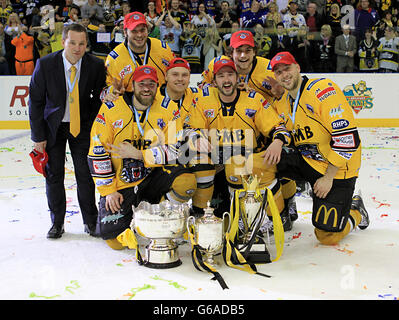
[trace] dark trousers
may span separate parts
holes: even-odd
[[[73,162],[77,187],[77,196],[84,224],[95,224],[97,218],[98,212],[95,199],[95,186],[89,170],[87,158],[90,142],[90,128],[82,128],[80,134],[75,138],[69,132],[69,123],[62,123],[57,132],[56,141],[54,145],[46,148],[49,158],[46,168],[47,175],[46,180],[46,192],[52,223],[57,224],[63,224],[66,211],[66,198],[64,182],[65,172],[66,144],[68,142]]]

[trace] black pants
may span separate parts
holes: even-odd
[[[349,217],[353,194],[357,177],[353,177],[346,179],[334,179],[332,187],[326,198],[319,198],[313,193],[312,223],[315,227],[328,232],[339,232],[343,230]],[[306,181],[310,183],[312,190],[316,180],[323,176],[323,175],[311,167],[304,159],[297,149],[291,147],[289,150],[283,149],[280,162],[277,166],[277,176],[280,178],[289,178],[298,181]]]
[[[98,212],[96,205],[95,194],[95,186],[89,170],[87,158],[90,142],[90,128],[81,128],[81,133],[75,138],[69,132],[69,123],[62,123],[57,132],[56,143],[52,146],[46,148],[49,158],[46,168],[47,175],[46,180],[46,192],[52,223],[57,224],[63,224],[66,211],[66,198],[64,182],[65,172],[66,144],[68,142],[73,162],[77,187],[77,196],[84,224],[92,224],[96,223]]]

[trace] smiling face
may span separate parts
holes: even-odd
[[[134,101],[135,107],[145,107],[145,109],[149,107],[153,102],[154,101],[157,90],[157,84],[154,80],[148,79],[144,79],[146,80],[139,81],[137,82],[133,81]],[[139,108],[137,109],[141,109],[143,108]]]
[[[295,91],[298,87],[300,84],[301,77],[299,65],[294,63],[289,65],[280,63],[276,65],[274,71],[275,77],[278,83],[285,89],[289,91]]]
[[[166,72],[166,78],[167,87],[168,91],[170,91],[174,93],[178,93],[182,95],[184,93],[188,86],[190,81],[190,72],[187,68],[181,67],[176,67],[171,69]]]
[[[241,73],[248,73],[252,67],[253,60],[255,56],[255,52],[254,48],[248,45],[243,45],[238,47],[233,50],[232,58],[236,66],[238,72]]]
[[[72,64],[74,64],[81,58],[82,58],[86,51],[87,43],[86,33],[82,32],[80,32],[69,30],[66,38],[62,40],[62,46],[64,47],[66,59]]]
[[[230,67],[226,66],[221,68],[214,76],[214,83],[218,89],[221,100],[225,102],[230,102],[230,98],[234,98],[237,91],[238,80],[238,76],[237,72]]]
[[[128,29],[125,29],[125,36],[128,40],[129,46],[133,51],[137,53],[141,53],[144,52],[146,46],[146,42],[148,37],[148,30],[147,25],[143,24],[140,24],[132,30]]]

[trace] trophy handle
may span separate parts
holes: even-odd
[[[190,235],[194,237],[194,235],[195,234],[191,233],[190,228],[190,226],[194,224],[195,222],[195,217],[193,216],[189,216],[187,219],[187,231]],[[190,221],[193,220],[193,221],[191,224]]]
[[[226,233],[230,232],[231,224],[232,220],[231,222],[231,218],[230,213],[226,212],[224,212],[222,217],[223,221],[225,221],[225,217],[228,216],[228,221],[229,221],[228,223],[227,230],[224,231],[224,233]]]

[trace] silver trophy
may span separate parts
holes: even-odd
[[[178,255],[178,246],[175,241],[175,239],[182,237],[186,230],[186,223],[189,212],[189,207],[186,203],[180,204],[174,204],[166,200],[158,204],[153,204],[143,201],[137,207],[133,207],[133,217],[131,225],[131,229],[136,231],[137,234],[151,241],[145,248],[146,254],[144,260],[144,265],[148,267],[161,269],[177,267],[182,263]]]
[[[204,215],[200,218],[195,219],[194,216],[190,216],[187,221],[187,229],[190,233],[190,226],[193,225],[194,227],[194,232],[193,236],[195,241],[199,246],[200,250],[204,257],[204,262],[208,263],[210,266],[215,267],[216,265],[214,258],[214,256],[220,253],[223,247],[224,235],[226,231],[230,228],[231,219],[230,218],[230,214],[227,212],[224,213],[222,218],[217,217],[213,214],[214,209],[210,207],[210,203],[208,201],[208,207],[204,209]],[[227,215],[229,217],[228,226],[226,227],[224,222]]]
[[[248,262],[257,263],[265,263],[270,262],[270,256],[263,238],[258,233],[260,227],[263,223],[267,215],[266,210],[266,202],[263,195],[259,192],[259,181],[257,177],[251,175],[246,179],[242,176],[243,186],[245,191],[245,195],[239,199],[239,228],[240,230],[238,240],[238,250],[241,252]]]

